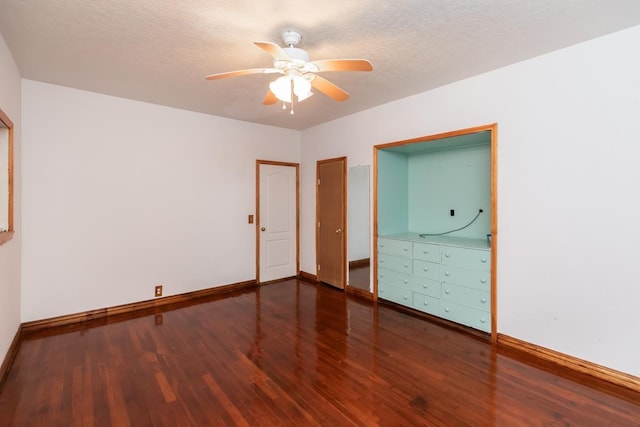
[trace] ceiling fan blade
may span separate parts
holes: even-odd
[[[278,100],[275,95],[271,90],[268,90],[267,94],[264,99],[262,103],[264,105],[272,105],[278,102]]]
[[[268,42],[254,42],[254,44],[264,50],[277,60],[291,60],[291,58],[281,47],[276,44]]]
[[[330,97],[336,101],[344,101],[350,97],[348,93],[329,81],[317,75],[316,74],[311,82],[312,86],[321,92]]]
[[[221,73],[215,74],[210,75],[205,77],[208,80],[213,80],[230,77],[254,74],[263,74],[279,72],[273,68],[255,68],[253,69],[247,69]]]
[[[319,72],[326,71],[372,71],[373,69],[372,63],[365,59],[330,59],[328,60],[323,60],[313,61],[310,63],[317,66]]]

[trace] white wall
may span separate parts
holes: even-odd
[[[315,161],[321,159],[347,155],[351,164],[372,164],[372,145],[498,122],[498,207],[499,247],[497,275],[499,332],[640,377],[640,271],[638,264],[640,233],[640,77],[640,30],[639,26],[331,122],[302,132],[302,271],[315,273],[314,194]]]
[[[0,365],[4,359],[8,349],[18,329],[21,320],[20,307],[21,296],[20,287],[21,242],[22,238],[20,215],[21,197],[20,161],[21,157],[21,80],[19,71],[1,35],[0,36],[0,107],[14,124],[14,227],[15,231],[13,239],[0,246]]]
[[[144,300],[152,298],[154,285],[164,284],[164,295],[170,295],[248,280],[255,279],[255,226],[247,223],[247,214],[255,214],[255,160],[260,159],[299,162],[300,132],[231,120],[36,82],[23,80],[24,134],[23,173],[24,185],[23,322]]]

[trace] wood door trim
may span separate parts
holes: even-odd
[[[315,263],[316,277],[320,280],[321,276],[318,271],[319,239],[318,223],[319,215],[319,188],[318,184],[319,176],[319,164],[341,161],[343,162],[342,174],[343,174],[342,204],[343,208],[342,213],[343,235],[342,244],[343,248],[342,249],[343,257],[342,261],[343,267],[341,278],[342,289],[347,288],[347,271],[348,267],[347,262],[347,239],[348,235],[347,214],[347,157],[345,156],[326,159],[318,160],[316,164],[316,177],[315,181],[316,195],[316,211],[314,227],[315,229],[316,251]]]
[[[371,258],[373,262],[372,277],[373,275],[373,287],[372,291],[373,295],[373,301],[378,301],[378,255],[377,251],[378,245],[378,150],[378,146],[374,146],[373,161],[373,226],[372,251]]]
[[[497,135],[498,123],[485,125],[436,134],[388,143],[376,145],[374,146],[373,161],[374,174],[373,181],[373,255],[373,299],[378,300],[378,256],[377,252],[378,242],[378,150],[388,148],[410,144],[425,142],[469,134],[490,131],[491,135],[490,149],[491,153],[491,163],[490,167],[491,181],[490,185],[491,189],[491,274],[491,341],[495,343],[498,339],[497,328],[497,268],[498,236],[497,211],[498,207],[497,196]]]
[[[260,165],[268,165],[294,167],[296,176],[296,275],[299,275],[300,271],[300,167],[299,163],[264,160],[257,159],[256,162],[256,185],[255,218],[254,222],[255,226],[256,244],[256,283],[260,285],[260,232],[259,228],[260,220]]]

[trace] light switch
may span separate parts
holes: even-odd
[[[254,216],[255,215],[252,214],[248,215],[248,222],[249,224],[253,224],[254,222]]]

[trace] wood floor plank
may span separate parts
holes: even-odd
[[[640,396],[634,392],[610,386],[586,376],[573,376],[560,369],[535,364],[530,358],[500,350],[486,340],[372,302],[354,298],[330,287],[291,280],[208,299],[199,304],[178,304],[140,316],[121,316],[117,322],[103,319],[75,327],[44,330],[24,340],[0,394],[0,426],[220,426],[224,425],[257,426],[377,426],[518,426],[522,425],[621,426],[640,426]]]

